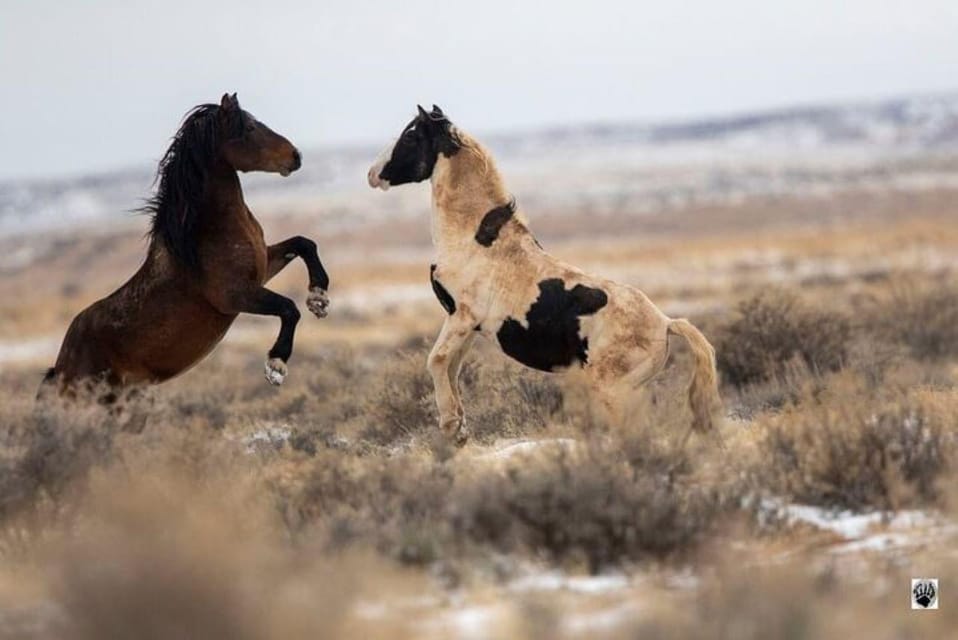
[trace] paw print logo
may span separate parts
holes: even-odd
[[[912,609],[938,609],[938,580],[935,578],[918,578],[912,580],[912,588],[911,592],[912,598]]]

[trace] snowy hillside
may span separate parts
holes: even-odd
[[[916,189],[958,185],[958,176],[951,161],[958,153],[958,93],[848,105],[803,107],[717,118],[661,124],[608,124],[573,126],[507,135],[479,135],[496,155],[512,189],[525,203],[555,211],[578,207],[600,210],[630,208],[640,211],[654,211],[692,202],[729,201],[755,195],[779,195],[812,190],[822,192],[847,187]],[[416,215],[425,208],[421,195],[410,191],[383,201],[365,187],[365,169],[378,148],[352,148],[306,151],[304,169],[285,180],[272,176],[254,175],[243,178],[249,200],[260,215],[280,211],[330,215],[343,224],[359,223],[371,215]],[[144,166],[123,171],[54,181],[0,181],[0,236],[83,226],[142,224],[132,213],[151,192],[152,167]]]

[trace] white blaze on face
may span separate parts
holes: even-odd
[[[367,176],[370,187],[375,188],[379,188],[384,191],[388,190],[390,185],[388,180],[381,179],[380,175],[385,165],[391,157],[392,153],[397,141],[394,141],[387,145],[377,157],[368,172]]]

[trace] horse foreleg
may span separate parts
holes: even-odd
[[[469,433],[465,426],[464,413],[458,392],[453,387],[458,385],[458,380],[453,381],[452,376],[454,370],[457,375],[464,353],[473,337],[474,320],[466,317],[461,308],[459,312],[447,318],[427,360],[427,367],[433,380],[437,406],[439,413],[439,425],[442,432],[461,446],[468,440]]]
[[[287,363],[292,352],[295,329],[301,314],[292,300],[263,287],[259,287],[248,291],[234,292],[226,296],[227,301],[217,306],[221,312],[230,314],[243,313],[279,317],[281,321],[280,332],[274,344],[268,353],[265,365],[265,375],[268,382],[277,386],[282,384],[287,374]]]
[[[309,292],[306,303],[309,310],[318,317],[322,318],[326,316],[329,302],[328,298],[329,278],[319,257],[316,242],[301,236],[296,236],[267,248],[268,258],[266,281],[268,281],[283,269],[296,257],[301,258],[306,265],[309,277]]]

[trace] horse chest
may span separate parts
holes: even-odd
[[[253,238],[253,257],[256,280],[261,283],[265,282],[268,266],[268,253],[265,241],[261,232]]]
[[[240,225],[239,232],[233,240],[232,244],[231,257],[235,268],[245,268],[251,279],[260,283],[264,281],[267,273],[268,263],[268,252],[262,228],[250,214]]]

